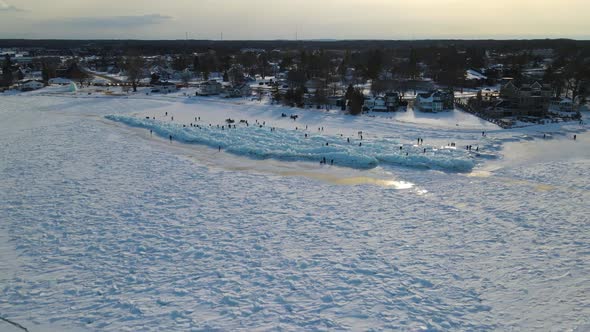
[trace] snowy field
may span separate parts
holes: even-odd
[[[259,330],[546,331],[590,331],[590,176],[590,137],[587,125],[568,123],[504,130],[460,111],[438,114],[412,112],[354,117],[331,111],[291,109],[252,101],[188,97],[181,95],[112,97],[44,90],[0,98],[0,316],[16,321],[33,331],[196,331]],[[236,120],[237,129],[218,129],[228,117]],[[321,156],[336,160],[334,166],[318,164]],[[281,113],[300,115],[296,121],[281,117]],[[449,160],[469,167],[446,167]],[[15,330],[0,321],[0,331]],[[369,166],[358,161],[372,160]]]

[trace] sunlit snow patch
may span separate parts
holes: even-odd
[[[329,164],[333,159],[334,165],[362,169],[371,169],[381,164],[390,165],[396,165],[415,168],[436,169],[454,172],[470,172],[475,165],[474,159],[467,151],[456,149],[435,149],[423,146],[402,145],[391,139],[378,139],[349,142],[343,137],[314,134],[308,134],[307,139],[304,132],[277,128],[272,132],[269,127],[253,125],[249,126],[241,125],[234,129],[228,129],[227,124],[223,129],[219,126],[199,125],[199,127],[130,116],[114,115],[106,115],[107,119],[131,126],[153,130],[155,134],[167,138],[171,135],[174,140],[186,143],[206,145],[213,148],[221,147],[225,152],[258,159],[275,159],[285,161],[303,161],[318,162],[324,158]],[[427,149],[425,154],[423,148]]]

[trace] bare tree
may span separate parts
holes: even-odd
[[[189,70],[185,70],[181,75],[181,81],[182,81],[184,86],[187,87],[189,83],[192,78],[192,74]]]
[[[128,83],[129,81],[132,85],[134,93],[137,91],[137,87],[140,81],[143,77],[145,62],[143,58],[139,56],[134,55],[126,57],[124,67],[125,65],[125,69],[128,79]]]

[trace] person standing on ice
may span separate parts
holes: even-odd
[[[347,138],[347,143],[350,143],[350,138]]]
[[[172,137],[173,139],[172,135],[169,135],[169,139],[171,143],[172,141]]]
[[[221,149],[221,146],[218,146],[218,150],[220,153]]]
[[[150,136],[152,136],[152,130],[150,128]]]
[[[573,136],[574,142],[577,138],[577,135],[575,135]]]

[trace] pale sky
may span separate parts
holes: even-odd
[[[590,39],[590,0],[329,0],[167,0],[163,1],[129,0],[0,0],[0,38],[139,39],[184,39],[187,32],[190,39],[219,39],[222,32],[225,40],[254,39],[295,39],[296,31],[300,39],[354,39],[497,38],[563,38]]]

